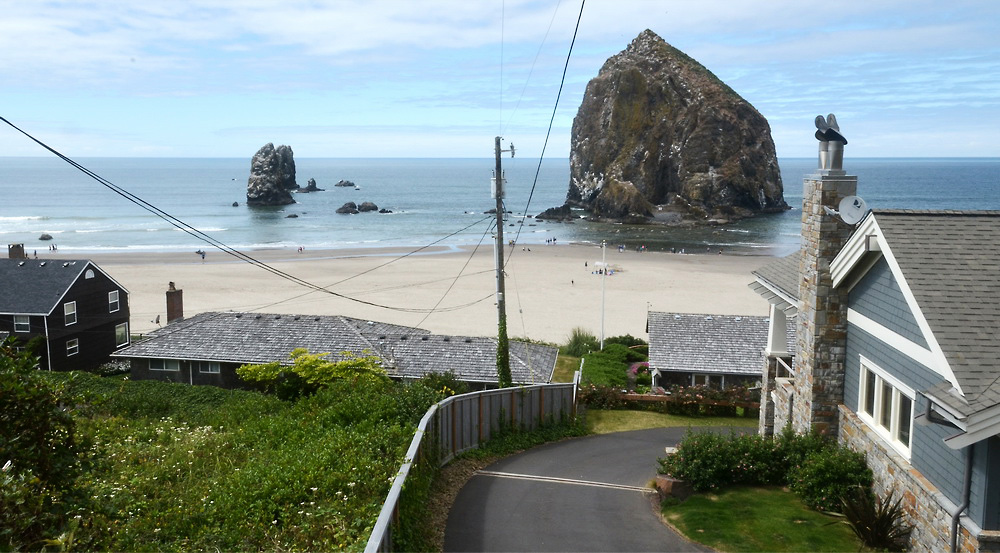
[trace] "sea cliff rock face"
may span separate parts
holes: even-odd
[[[268,143],[255,154],[251,162],[251,173],[248,181],[247,192],[247,204],[253,206],[261,206],[284,205],[295,203],[289,191],[298,187],[295,183],[295,169],[292,151],[290,147],[282,145],[276,149],[272,143]]]
[[[607,60],[597,76],[588,85],[572,129],[571,150],[571,177],[566,205],[588,209],[597,218],[634,222],[676,219],[678,214],[687,221],[727,220],[787,209],[776,154],[768,123],[758,111],[703,66],[670,45],[650,30],[642,32],[624,51]]]

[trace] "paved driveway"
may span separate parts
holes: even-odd
[[[651,551],[664,552],[713,551],[708,548],[689,542],[664,525],[658,518],[657,496],[643,490],[655,476],[657,458],[664,456],[664,446],[677,444],[687,430],[683,428],[660,428],[586,437],[541,446],[498,462],[477,473],[461,490],[450,512],[445,535],[445,551],[485,552],[490,551]]]

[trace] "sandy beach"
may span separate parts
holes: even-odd
[[[474,252],[472,248],[431,248],[412,254],[407,248],[309,251],[285,250],[260,250],[247,253],[277,270],[328,289],[331,293],[314,291],[219,251],[208,251],[204,261],[195,253],[150,253],[98,254],[89,256],[130,292],[132,333],[147,333],[166,322],[165,293],[171,280],[183,291],[185,316],[205,311],[254,311],[268,313],[343,315],[423,328],[438,333],[479,336],[495,335],[497,323],[493,245],[485,245]],[[607,249],[605,258],[613,273],[605,277],[595,273],[602,256],[600,246],[560,245],[507,248],[506,297],[509,336],[564,343],[574,327],[582,327],[600,337],[604,304],[604,336],[628,334],[645,339],[646,310],[687,313],[767,315],[767,304],[748,288],[752,272],[772,258],[755,256],[689,255]]]

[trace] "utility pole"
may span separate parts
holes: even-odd
[[[605,330],[604,326],[605,318],[605,287],[608,268],[606,261],[606,241],[602,239],[602,275],[601,282],[602,286],[601,319],[601,327],[600,348],[603,352],[605,337]]]
[[[493,195],[496,201],[496,232],[495,255],[496,277],[496,300],[498,312],[497,372],[499,388],[512,386],[509,357],[509,345],[506,324],[505,293],[504,280],[504,243],[503,238],[504,212],[503,199],[505,195],[503,173],[501,163],[501,153],[505,152],[501,147],[501,137],[497,136],[495,140],[495,156],[496,162],[493,191]],[[514,149],[512,144],[510,151],[513,158]]]

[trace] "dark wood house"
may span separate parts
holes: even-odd
[[[7,332],[22,347],[37,336],[43,339],[35,353],[41,357],[40,368],[48,370],[81,370],[95,367],[109,360],[111,353],[129,344],[129,308],[128,291],[90,260],[74,260],[0,259],[0,333]]]

